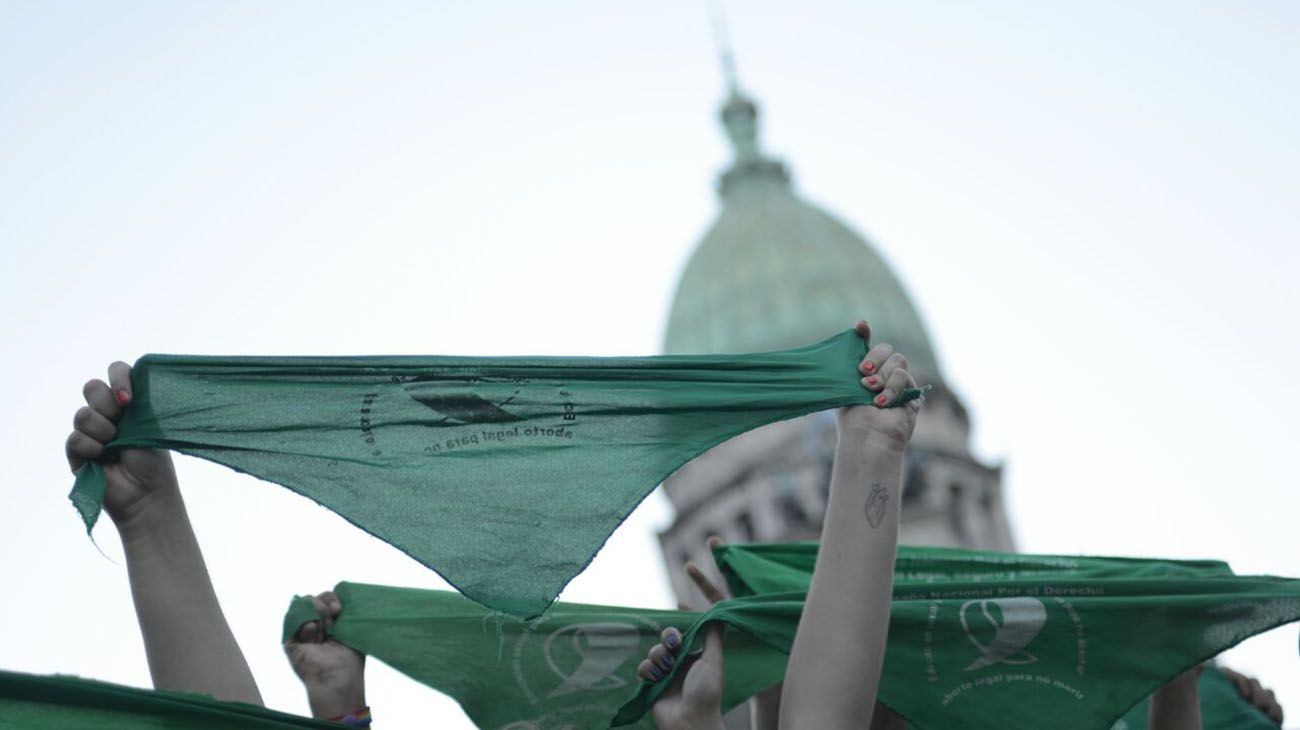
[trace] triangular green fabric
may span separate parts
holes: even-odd
[[[960,560],[961,551],[930,548],[900,548],[886,658],[878,698],[919,730],[940,730],[960,719],[964,728],[1017,730],[1043,727],[1044,717],[1061,730],[1108,728],[1142,698],[1183,671],[1258,633],[1300,619],[1300,581],[1273,577],[1236,577],[1215,561],[1149,561],[1061,556],[1029,556],[970,551],[970,560]],[[720,546],[714,555],[733,589],[743,594],[759,585],[765,590],[805,589],[809,582],[817,545]],[[787,622],[797,622],[798,611],[791,608],[803,592],[750,595],[730,603],[760,602],[772,624],[783,611]],[[794,638],[791,627],[747,626],[743,622],[731,625],[787,652]],[[643,688],[636,699],[621,711],[618,720],[637,719],[668,680]],[[699,630],[699,623],[687,635],[688,646]]]
[[[241,703],[221,702],[204,695],[141,689],[69,676],[43,676],[0,671],[0,728],[19,730],[69,730],[78,729],[113,730],[322,730],[339,729],[337,725]]]
[[[1243,699],[1231,682],[1220,670],[1213,666],[1206,666],[1199,680],[1199,696],[1204,730],[1278,730],[1278,725],[1270,720],[1265,714]],[[1149,699],[1143,701],[1113,725],[1111,730],[1148,730]]]
[[[1180,672],[1259,632],[1300,618],[1300,581],[1263,577],[1236,577],[1220,562],[1008,555],[988,552],[900,547],[897,585],[880,699],[920,730],[944,730],[959,720],[972,730],[1039,730],[1046,720],[1064,730],[1106,730],[1139,701]],[[479,727],[604,727],[610,721],[648,728],[645,712],[668,682],[634,686],[635,667],[667,625],[686,627],[685,644],[695,646],[706,620],[726,624],[726,708],[781,680],[803,604],[803,592],[767,593],[723,601],[704,614],[559,603],[538,619],[523,621],[491,612],[452,593],[343,583],[337,588],[344,608],[332,634],[339,640],[456,699]],[[783,565],[789,581],[806,583],[807,575],[791,567],[815,557],[815,546],[725,546],[717,552],[733,585],[753,585]],[[285,636],[314,616],[309,599],[296,599],[285,622]],[[1013,718],[1000,709],[1019,707]]]
[[[437,571],[462,593],[486,605],[524,618],[540,614],[568,581],[587,565],[612,531],[655,486],[690,458],[735,435],[771,422],[844,405],[869,403],[872,395],[860,386],[857,366],[867,351],[863,339],[851,330],[809,347],[767,354],[628,358],[428,357],[303,358],[144,356],[133,370],[134,395],[107,454],[133,447],[170,449],[209,460],[289,488],[308,497]],[[89,462],[78,474],[71,498],[90,529],[99,514],[105,484],[101,465]],[[914,389],[901,395],[891,407],[921,395]]]
[[[700,617],[699,613],[561,603],[554,604],[542,617],[524,620],[491,611],[453,592],[387,587],[344,582],[335,588],[344,609],[330,632],[334,638],[455,699],[478,727],[493,730],[554,730],[606,728],[615,712],[638,689],[634,670],[668,625],[686,629]],[[729,707],[782,678],[786,657],[758,646],[751,636],[734,632],[727,641],[727,656],[736,660],[734,674],[729,668],[726,690]],[[286,641],[302,623],[317,618],[309,598],[295,598],[284,620],[284,637]],[[655,730],[648,716],[635,723],[636,730]]]

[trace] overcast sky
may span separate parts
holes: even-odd
[[[149,681],[116,536],[107,524],[95,534],[109,561],[87,539],[65,495],[72,483],[60,452],[84,383],[113,361],[152,352],[223,354],[648,354],[658,350],[676,277],[718,209],[712,182],[729,157],[715,114],[724,92],[704,1],[427,3],[253,2],[0,2],[0,379],[10,389],[0,439],[5,468],[0,555],[9,593],[0,612],[0,668],[69,673],[146,686]],[[923,313],[948,379],[972,410],[976,453],[1006,466],[1007,504],[1023,551],[1228,559],[1239,573],[1300,574],[1300,497],[1295,489],[1300,232],[1300,4],[1293,2],[729,2],[727,6],[742,84],[761,102],[763,146],[790,163],[798,191],[865,234],[893,265]],[[290,492],[194,459],[179,459],[183,488],[223,604],[271,707],[305,714],[307,703],[278,646],[279,623],[291,594],[321,591],[341,579],[437,587],[433,573]],[[671,518],[666,500],[653,495],[564,598],[667,608],[671,602],[652,532]],[[454,703],[371,662],[368,697],[384,727],[471,727]],[[1227,659],[1271,685],[1300,718],[1296,630],[1290,626],[1246,643]]]

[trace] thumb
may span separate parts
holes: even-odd
[[[700,659],[722,670],[724,661],[724,646],[725,626],[721,621],[715,620],[708,623],[704,629],[703,649]]]

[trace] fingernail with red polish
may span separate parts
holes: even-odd
[[[130,395],[126,389],[119,389],[115,394],[116,402],[121,406],[125,406],[130,400]]]
[[[871,372],[875,370],[875,365],[870,361],[868,361],[863,364],[863,369],[867,372]]]
[[[874,400],[877,404],[882,406],[886,404],[887,400],[884,395],[880,395]]]
[[[874,386],[879,382],[877,377],[874,376],[867,378],[868,385]]]

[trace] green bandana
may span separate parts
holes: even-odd
[[[148,355],[138,361],[132,374],[134,394],[107,454],[129,448],[164,448],[200,457],[287,487],[310,498],[437,571],[462,593],[488,606],[523,617],[539,615],[571,578],[585,567],[612,531],[656,485],[689,459],[728,438],[770,422],[840,406],[871,402],[855,368],[866,353],[863,338],[850,331],[809,347],[769,354],[630,358],[456,358],[452,357],[246,358]],[[105,483],[101,465],[89,462],[78,474],[71,498],[90,529],[99,515]],[[919,389],[903,393],[892,406],[920,396]]]
[[[1054,729],[1081,730],[1109,727],[1139,700],[1183,671],[1256,634],[1300,618],[1300,581],[1269,577],[1237,577],[1223,563],[1209,561],[1142,561],[1129,559],[1017,555],[986,552],[904,547],[899,550],[888,644],[878,698],[920,730],[951,727],[957,718],[970,729],[1032,730],[1050,718]],[[737,598],[733,603],[765,602],[772,624],[782,612],[787,622],[797,622],[799,611],[791,608],[810,582],[816,544],[721,546],[714,554]],[[793,627],[750,626],[743,622],[730,624],[785,652],[793,644]],[[638,697],[619,712],[618,721],[638,718],[667,683],[642,687]],[[692,646],[700,624],[688,631],[685,641]],[[753,590],[796,592],[750,595]]]
[[[478,727],[490,730],[553,730],[607,727],[616,710],[637,690],[635,668],[669,625],[685,630],[699,618],[698,613],[556,603],[540,618],[525,620],[490,611],[456,593],[345,583],[335,588],[344,609],[330,632],[334,638],[455,699]],[[738,660],[734,676],[729,666],[726,687],[728,707],[737,704],[782,678],[786,656],[762,649],[752,637],[732,631],[726,646],[728,658]],[[295,598],[284,621],[284,637],[287,641],[301,624],[317,617],[309,598]],[[636,730],[655,730],[648,716],[635,724]]]
[[[88,728],[103,730],[337,730],[339,725],[274,711],[242,703],[220,702],[204,695],[147,690],[66,676],[40,676],[0,671],[0,727],[22,730],[64,730]]]
[[[1062,730],[1107,729],[1135,704],[1181,672],[1262,631],[1300,618],[1300,582],[1268,577],[1237,577],[1222,562],[1009,555],[985,552],[902,547],[880,700],[921,730],[952,728],[957,717],[970,730],[1039,730],[1047,717]],[[726,709],[781,680],[802,606],[801,591],[747,595],[718,604],[703,614],[556,603],[543,617],[526,622],[491,612],[455,594],[344,583],[337,587],[344,609],[332,633],[339,640],[456,699],[479,727],[489,730],[604,726],[608,722],[651,728],[644,715],[668,682],[636,686],[634,669],[669,624],[685,629],[685,646],[696,646],[704,622],[716,620],[726,624]],[[806,585],[816,550],[811,544],[720,547],[716,554],[730,582],[742,594],[755,584]],[[314,616],[309,599],[296,599],[285,622],[285,637]]]
[[[238,703],[219,702],[201,695],[146,690],[65,676],[38,676],[0,671],[0,725],[28,730],[65,730],[69,728],[94,728],[108,730],[274,730],[338,728],[337,724],[321,722]],[[1228,679],[1214,667],[1207,667],[1199,683],[1205,730],[1276,730],[1276,726],[1261,712],[1242,699]],[[1148,703],[1144,700],[1114,725],[1114,730],[1146,730]],[[550,728],[558,725],[544,724],[516,726]],[[576,702],[573,717],[582,717],[582,711]],[[557,715],[561,727],[569,715]],[[651,724],[644,719],[637,727],[650,728]]]
[[[1213,666],[1206,666],[1199,680],[1199,696],[1202,715],[1202,722],[1204,730],[1278,730],[1278,725],[1274,723],[1262,712],[1241,697],[1232,683],[1223,673]],[[1148,730],[1149,700],[1144,700],[1113,725],[1112,730]]]

